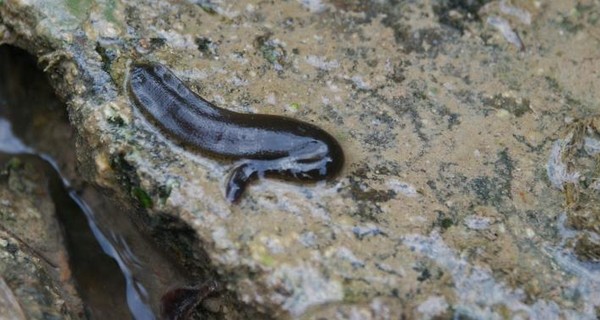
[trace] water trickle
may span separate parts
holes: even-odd
[[[180,267],[176,265],[152,244],[150,240],[137,230],[128,215],[136,209],[109,200],[106,193],[76,179],[73,132],[66,118],[65,108],[51,108],[57,103],[49,87],[42,89],[39,83],[44,81],[43,75],[37,71],[29,57],[23,57],[24,53],[19,50],[0,46],[0,163],[14,157],[22,158],[33,164],[48,177],[50,193],[55,204],[57,217],[63,226],[72,272],[90,319],[156,319],[160,313],[160,297],[175,286],[182,286],[189,282]],[[37,92],[27,93],[31,88],[19,88],[20,79],[35,76],[29,83]],[[32,119],[43,119],[44,125],[36,128]],[[52,137],[70,137],[67,142]],[[5,80],[10,75],[10,81]]]

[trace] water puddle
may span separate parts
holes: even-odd
[[[56,207],[56,215],[64,230],[64,235],[70,258],[69,263],[80,295],[84,302],[88,319],[152,319],[159,318],[161,296],[170,289],[190,283],[184,272],[152,244],[134,225],[129,216],[135,209],[111,201],[107,194],[79,180],[75,170],[74,135],[66,117],[66,108],[56,100],[43,75],[35,68],[35,64],[27,54],[15,48],[0,46],[0,167],[15,158],[31,163],[48,177],[50,194]]]

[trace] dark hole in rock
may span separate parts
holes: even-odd
[[[55,217],[60,221],[69,257],[69,265],[79,293],[86,307],[86,317],[90,319],[153,319],[159,316],[161,295],[174,287],[185,286],[200,280],[187,276],[183,269],[156,247],[153,242],[136,228],[130,218],[136,209],[131,205],[117,201],[111,194],[98,189],[81,180],[76,171],[75,134],[69,123],[66,108],[55,96],[43,73],[37,69],[34,58],[24,51],[10,46],[0,46],[0,134],[0,159],[3,167],[12,159],[20,159],[40,172],[39,176],[44,178],[55,209]]]

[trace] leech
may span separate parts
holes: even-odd
[[[165,66],[158,64],[139,64],[132,67],[129,82],[129,87],[132,98],[142,112],[164,135],[180,144],[210,156],[238,160],[243,160],[232,169],[226,184],[226,198],[231,202],[238,200],[248,184],[259,176],[268,175],[287,177],[303,180],[321,180],[329,178],[340,172],[344,162],[344,155],[340,145],[331,135],[314,125],[287,117],[272,115],[238,113],[217,107],[192,91]]]

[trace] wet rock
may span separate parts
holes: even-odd
[[[42,171],[35,163],[23,158],[7,156],[0,156],[0,227],[0,287],[3,303],[2,316],[14,319],[8,316],[13,314],[16,319],[35,319],[52,318],[81,319],[85,318],[83,306],[73,284],[67,253],[61,230],[56,217],[54,203],[45,185],[47,181]]]
[[[19,320],[26,319],[25,314],[18,302],[12,291],[4,281],[3,279],[0,279],[0,305],[2,309],[3,315],[5,317],[8,319],[14,319]]]
[[[600,204],[598,200],[598,194],[600,190],[598,182],[600,178],[598,170],[600,149],[600,118],[596,116],[575,120],[575,121],[564,128],[560,138],[554,142],[552,152],[547,167],[549,177],[555,187],[562,190],[565,196],[566,216],[565,226],[570,232],[567,243],[567,247],[572,249],[576,256],[582,261],[600,263],[600,242],[598,237],[600,233]]]
[[[77,132],[80,171],[86,180],[114,192],[115,200],[134,204],[145,229],[200,277],[212,273],[226,290],[222,311],[212,316],[232,319],[241,315],[281,317],[453,317],[477,318],[554,317],[595,318],[599,306],[600,276],[597,271],[596,202],[576,200],[594,198],[594,171],[573,170],[572,164],[593,169],[596,142],[558,133],[571,119],[585,119],[598,111],[597,19],[578,20],[579,15],[593,17],[595,13],[573,1],[538,3],[515,1],[510,4],[531,12],[532,24],[522,23],[495,1],[439,1],[434,4],[411,1],[382,1],[372,6],[362,1],[209,2],[203,1],[96,1],[80,3],[6,0],[0,3],[2,41],[27,49],[37,57],[59,95],[67,102],[72,123]],[[347,156],[347,165],[337,179],[313,185],[264,178],[247,189],[239,204],[232,205],[224,199],[223,183],[233,163],[188,150],[160,134],[130,102],[126,86],[129,64],[140,61],[159,62],[169,66],[186,84],[208,100],[233,111],[286,115],[316,124],[338,138]],[[517,51],[503,33],[482,23],[490,15],[502,17],[519,36],[526,49]]]

